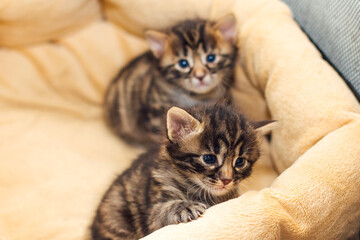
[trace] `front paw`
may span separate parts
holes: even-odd
[[[188,202],[184,201],[184,202],[179,203],[175,208],[173,219],[174,219],[174,223],[185,223],[194,220],[198,218],[204,213],[207,206],[204,204],[197,202]]]

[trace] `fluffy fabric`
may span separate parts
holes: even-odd
[[[108,185],[141,151],[130,146],[118,139],[107,129],[102,114],[102,102],[106,86],[119,69],[135,56],[148,49],[143,37],[143,30],[151,28],[160,29],[185,18],[202,17],[217,19],[232,11],[238,19],[239,61],[234,89],[235,102],[254,120],[270,118],[278,120],[279,126],[273,133],[271,145],[264,144],[264,158],[257,164],[253,176],[243,184],[243,191],[253,189],[238,198],[210,208],[201,219],[190,223],[165,227],[144,239],[345,239],[359,230],[360,218],[360,106],[342,79],[325,61],[292,19],[288,7],[276,0],[185,0],[181,1],[139,0],[83,0],[72,3],[64,0],[44,1],[4,0],[0,5],[0,132],[0,238],[12,240],[33,239],[86,239],[95,209]]]

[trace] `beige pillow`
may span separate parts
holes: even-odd
[[[34,239],[84,239],[88,237],[90,223],[103,193],[117,174],[122,172],[142,150],[131,147],[114,136],[104,123],[102,113],[102,101],[106,86],[119,69],[135,56],[148,49],[141,33],[148,28],[160,29],[188,17],[219,18],[232,11],[239,21],[239,58],[234,89],[236,103],[253,119],[273,118],[279,121],[280,127],[273,132],[271,145],[264,145],[264,156],[249,180],[245,182],[243,190],[254,189],[238,198],[209,209],[201,219],[191,223],[169,226],[150,235],[147,239],[345,239],[360,227],[360,160],[360,137],[359,104],[338,74],[322,59],[319,53],[294,22],[288,9],[282,2],[274,0],[224,0],[212,1],[108,0],[104,1],[88,0],[75,1],[55,0],[18,1],[4,0],[0,5],[0,168],[0,238],[13,240]],[[278,171],[281,175],[273,183]]]

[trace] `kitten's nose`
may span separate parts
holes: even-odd
[[[194,72],[195,77],[201,81],[206,75],[206,73],[205,69],[195,69]]]
[[[230,179],[219,179],[223,182],[224,186],[229,184],[232,180]]]

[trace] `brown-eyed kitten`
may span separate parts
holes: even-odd
[[[167,131],[161,145],[143,154],[122,174],[115,180],[105,194],[97,210],[91,229],[93,240],[103,240],[138,239],[164,226],[197,219],[208,207],[239,196],[238,186],[242,180],[250,175],[253,165],[260,156],[260,138],[271,126],[270,122],[261,122],[251,123],[241,114],[236,111],[233,107],[217,104],[213,106],[206,106],[190,108],[186,111],[177,107],[170,108],[167,113]]]
[[[208,103],[215,103],[223,99],[230,100],[229,88],[233,81],[234,66],[237,53],[236,44],[236,21],[234,15],[228,15],[216,23],[204,20],[190,20],[184,21],[169,29],[162,32],[150,30],[145,33],[151,50],[136,58],[121,70],[110,85],[106,94],[105,107],[107,121],[116,134],[131,143],[150,144],[161,140],[160,134],[163,127],[162,120],[170,107],[175,106],[183,108]]]

